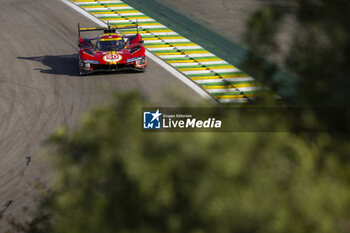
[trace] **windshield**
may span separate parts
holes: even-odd
[[[115,40],[103,41],[99,40],[97,44],[98,49],[104,51],[117,51],[123,49],[124,45],[124,44],[123,40]]]

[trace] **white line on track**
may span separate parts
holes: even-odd
[[[91,4],[95,4],[106,3],[106,1],[98,1],[94,2],[76,2],[77,5],[82,5]],[[108,3],[122,3],[122,1],[108,1]]]
[[[200,46],[196,45],[195,46],[191,45],[187,46],[176,46],[175,44],[175,48],[182,50],[186,50],[199,49],[203,49],[204,51],[204,48]]]
[[[200,46],[186,46],[172,47],[166,46],[168,47],[160,47],[152,48],[148,48],[148,50],[153,51],[170,50],[168,51],[175,50],[184,50],[189,49],[187,50],[198,49],[204,49]]]
[[[210,93],[224,93],[233,92],[240,91],[240,89],[234,88],[228,88],[230,89],[226,88],[227,89],[223,88],[225,89],[208,89],[206,90]]]
[[[220,99],[219,102],[222,103],[246,103],[250,100],[246,98],[234,98],[232,99]]]
[[[162,43],[167,43],[182,42],[190,42],[190,40],[186,39],[172,39],[156,40],[149,40],[145,39],[145,44],[161,43],[164,42]]]
[[[136,22],[140,23],[147,22],[153,22],[157,23],[155,22],[158,22],[152,19],[142,19],[136,20],[138,19],[128,20],[122,19],[118,20],[112,19],[114,20],[109,20],[110,23],[129,23],[133,22],[137,23]],[[99,16],[94,15],[97,17]]]
[[[171,63],[171,65],[176,67],[185,66],[195,66],[208,65],[225,64],[230,65],[230,64],[224,61],[210,61],[208,62],[201,62],[185,63]]]
[[[144,29],[149,29],[158,28],[162,28],[167,29],[165,26],[161,25],[139,25],[139,28]]]
[[[239,71],[239,70],[235,68],[233,69],[223,69],[215,68],[217,69],[203,70],[195,70],[183,71],[183,73],[188,74],[198,74],[215,73],[226,73],[235,72]]]
[[[236,72],[239,70],[237,69],[212,69],[208,70],[198,70],[188,71],[184,71],[182,72],[188,75],[193,74],[200,74],[217,73],[225,73]]]
[[[98,9],[102,11],[100,12],[94,12],[90,13],[98,17],[110,16],[114,17],[112,16],[128,16],[132,17],[134,16],[141,17],[139,16],[145,17],[149,17],[144,14],[140,12],[128,13],[116,14],[118,13],[111,14],[110,12],[105,14],[102,14],[103,10],[107,10],[109,8],[100,8]],[[89,9],[90,8],[86,8],[87,12]]]
[[[214,103],[217,103],[213,97],[207,92],[200,87],[195,83],[180,72],[176,69],[155,55],[150,52],[146,50],[146,56],[158,64],[169,72],[192,89],[193,90],[202,97]],[[60,0],[64,3],[94,22],[100,26],[105,27],[107,26],[107,24],[92,15],[78,6],[67,0]]]
[[[263,87],[259,86],[252,86],[250,87],[239,87],[239,90],[244,92],[251,91],[259,91],[263,89]]]
[[[168,59],[173,58],[181,58],[190,57],[196,59],[194,58],[209,57],[215,57],[215,55],[213,54],[187,54],[185,55],[160,55],[159,57],[167,59],[168,57]]]
[[[81,7],[87,11],[91,11],[102,10],[106,10],[104,11],[110,10],[106,7],[101,7],[97,8],[85,7],[83,6]]]
[[[156,36],[168,35],[177,36],[179,35],[175,32],[163,32],[155,33],[157,32],[152,33],[148,33],[138,32],[143,36],[153,36],[158,35]],[[135,34],[136,30],[134,33],[134,31],[130,32],[126,31],[123,31],[123,34]]]
[[[115,10],[128,9],[133,10],[133,8],[129,6],[124,6],[126,7],[107,7],[111,10]]]
[[[121,13],[117,15],[126,16],[145,16],[146,18],[146,15],[140,12],[137,12],[133,13]]]
[[[227,82],[244,81],[253,81],[254,79],[250,77],[239,77],[237,78],[233,78],[217,79],[210,79],[200,80],[196,80],[196,82],[200,84],[209,83],[222,83],[220,82],[224,83]]]

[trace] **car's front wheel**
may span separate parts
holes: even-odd
[[[80,58],[79,60],[79,64],[78,62],[79,70],[79,75],[82,76],[86,75],[87,74],[85,70],[81,67],[83,67],[83,62]]]

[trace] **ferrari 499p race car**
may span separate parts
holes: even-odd
[[[116,71],[128,69],[139,71],[146,71],[146,62],[145,49],[143,45],[142,37],[138,32],[138,25],[125,27],[117,27],[109,26],[105,28],[80,28],[78,23],[78,31],[79,37],[78,41],[79,53],[79,65],[80,75],[84,75],[101,71]],[[80,34],[88,31],[104,31],[96,37],[88,38],[82,38]],[[118,30],[121,29],[131,29],[136,27],[137,33],[134,35],[125,35]]]

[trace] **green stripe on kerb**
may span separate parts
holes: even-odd
[[[92,13],[97,13],[104,12],[108,12],[115,13],[107,8],[104,9],[98,10],[90,10],[87,12]],[[86,8],[85,10],[87,10]]]
[[[111,7],[119,6],[123,6],[127,5],[124,3],[104,3],[100,2],[99,4],[104,6],[108,5],[106,6],[113,6]]]
[[[218,96],[233,95],[242,95],[243,92],[239,91],[235,91],[233,92],[224,92],[216,93],[212,93],[210,94],[214,96]],[[246,91],[243,93],[247,95],[251,94],[255,94],[257,92],[250,91]]]
[[[236,92],[230,92],[216,93],[210,93],[214,96],[218,96],[229,95],[242,95],[242,92],[238,91],[234,91]]]
[[[242,92],[239,88],[233,89],[235,85],[241,85],[251,87],[260,85],[257,81],[253,80],[241,81],[234,81],[234,77],[251,77],[241,71],[232,72],[235,67],[208,51],[204,46],[196,44],[148,16],[124,3],[124,1],[117,3],[109,3],[109,1],[104,1],[93,4],[91,3],[75,4],[105,22],[110,21],[110,25],[121,26],[134,26],[136,20],[140,19],[140,24],[139,33],[148,35],[143,35],[145,42],[145,46],[150,49],[152,53],[159,56],[170,65],[173,63],[181,63],[173,66],[190,79],[200,79],[204,83],[196,84],[205,90],[219,102],[223,102],[224,106],[244,106],[244,103],[239,103],[236,101],[241,101],[240,95],[253,95],[258,92],[251,90]],[[128,34],[137,33],[136,29],[119,29],[120,32]],[[207,79],[211,79],[213,81],[206,82]],[[224,79],[230,77],[230,81]],[[208,64],[201,64],[206,61]],[[110,9],[110,7],[115,7],[115,9]],[[129,9],[121,9],[126,7]],[[215,64],[216,61],[220,64]],[[147,19],[144,21],[141,19]],[[215,81],[217,78],[218,82]]]
[[[99,4],[79,4],[80,7],[95,6],[102,6]]]

